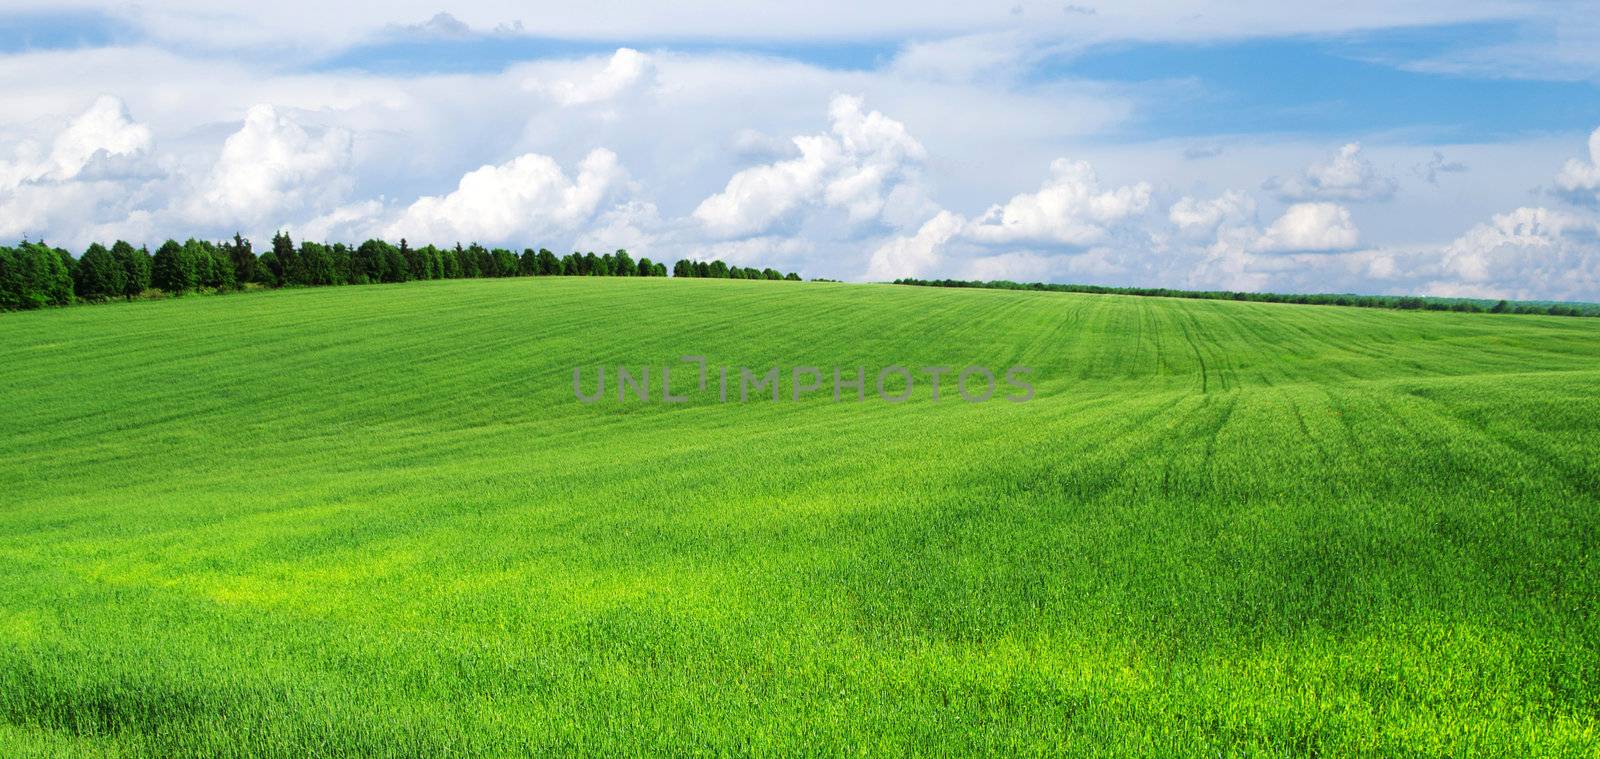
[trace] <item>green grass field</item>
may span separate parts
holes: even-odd
[[[808,283],[538,278],[283,291],[0,314],[0,755],[435,755],[522,752],[703,753],[1597,756],[1600,737],[1600,321],[1082,295]],[[798,402],[577,403],[572,367],[661,365],[704,353],[713,366],[1031,365],[1038,397],[1030,403],[936,401],[833,403],[829,389]]]

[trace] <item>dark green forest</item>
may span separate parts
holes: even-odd
[[[241,236],[218,243],[194,239],[165,241],[154,253],[121,240],[108,247],[92,243],[80,257],[42,242],[23,242],[15,247],[0,247],[0,310],[18,310],[141,297],[175,297],[198,292],[229,292],[254,287],[275,288],[388,283],[418,280],[531,276],[600,276],[667,277],[667,265],[644,258],[634,259],[625,249],[602,255],[575,252],[559,257],[548,249],[525,249],[519,254],[504,248],[487,248],[479,244],[413,247],[403,238],[398,246],[376,238],[356,246],[307,242],[296,245],[286,232],[274,235],[269,249],[257,254],[249,240]],[[673,267],[672,276],[735,279],[800,280],[799,274],[729,265],[722,261],[679,260]]]

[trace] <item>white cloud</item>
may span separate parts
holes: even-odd
[[[1588,141],[1588,162],[1576,158],[1567,160],[1555,180],[1556,186],[1561,193],[1574,201],[1589,204],[1600,203],[1600,128],[1596,128],[1590,135]]]
[[[626,93],[646,88],[654,82],[656,74],[654,65],[648,56],[629,48],[618,48],[602,69],[594,73],[575,72],[568,78],[545,82],[535,80],[529,84],[534,88],[545,92],[557,102],[566,106],[585,105],[614,99]]]
[[[498,243],[531,238],[554,231],[571,231],[590,220],[605,199],[627,182],[627,174],[612,151],[601,148],[592,151],[580,162],[576,176],[570,179],[552,157],[530,153],[498,165],[486,165],[463,176],[456,190],[444,196],[425,196],[414,202],[386,230],[387,236],[426,240]]]
[[[1256,208],[1255,200],[1247,194],[1229,189],[1219,197],[1204,201],[1185,196],[1171,206],[1168,216],[1170,222],[1182,232],[1191,235],[1211,235],[1223,224],[1235,225],[1249,223],[1255,218]]]
[[[330,241],[356,240],[364,237],[372,220],[380,215],[384,209],[383,203],[375,200],[367,200],[340,206],[301,224],[290,223],[283,225],[295,240]]]
[[[917,79],[960,82],[1012,77],[1021,74],[1023,63],[1038,55],[1037,48],[1024,33],[1008,32],[974,34],[945,39],[908,43],[897,53],[891,64],[892,69],[900,75]]]
[[[1546,186],[1582,203],[1595,203],[1595,155],[1560,168],[1583,138],[1557,134],[1484,144],[1431,145],[1368,139],[1366,147],[1323,156],[1329,145],[1272,135],[1222,138],[1226,160],[1184,160],[1184,149],[1219,139],[1191,134],[1151,142],[1109,139],[1152,92],[1138,87],[1011,76],[1050,41],[1023,32],[981,31],[945,44],[931,31],[899,58],[867,68],[829,68],[774,56],[669,50],[518,62],[502,70],[450,75],[279,68],[260,59],[140,46],[0,55],[0,85],[12,107],[0,115],[0,188],[0,236],[41,235],[74,248],[112,235],[157,242],[165,236],[263,234],[282,224],[301,238],[354,241],[379,233],[448,244],[456,239],[602,251],[622,247],[651,258],[708,257],[829,277],[972,276],[1178,286],[1370,291],[1460,288],[1600,297],[1584,272],[1595,226],[1582,208],[1553,236],[1507,234],[1493,247],[1464,223],[1527,203],[1527,187]],[[267,103],[295,128],[264,132],[293,149],[283,172],[266,167],[261,198],[229,203],[223,146],[255,103]],[[585,185],[577,160],[600,145],[629,168],[593,201],[544,190]],[[1294,178],[1310,196],[1281,203],[1267,193],[1223,192],[1314,161]],[[1355,206],[1399,166],[1406,189],[1422,189],[1431,170],[1449,192],[1393,192],[1394,203]],[[510,15],[452,9],[476,40]],[[1086,159],[1095,172],[1038,175],[1061,154]],[[552,182],[518,165],[518,156],[558,156]],[[1355,208],[1361,232],[1348,215],[1284,210],[1297,203]],[[128,104],[85,119],[85,107],[107,91]],[[876,110],[835,101],[823,128],[817,114],[839,92],[857,93]],[[1468,280],[1472,251],[1492,250],[1485,280]],[[493,191],[466,192],[463,177],[482,165]],[[1122,24],[1128,11],[1106,5],[1092,23]],[[1473,182],[1447,182],[1442,173],[1470,163]],[[412,8],[399,17],[416,22],[435,10]],[[227,217],[268,206],[254,221]],[[1561,265],[1574,266],[1571,279],[1548,275]],[[1022,22],[1039,22],[1040,11],[1028,5]],[[1011,38],[1028,51],[1002,50]],[[67,140],[68,124],[85,124]]]
[[[618,205],[604,212],[575,239],[574,248],[585,251],[613,251],[617,249],[629,249],[637,258],[642,252],[654,249],[663,223],[656,205],[645,201],[631,201]]]
[[[1353,201],[1384,200],[1393,196],[1398,183],[1391,177],[1380,175],[1371,163],[1361,155],[1362,149],[1359,143],[1350,143],[1343,146],[1329,162],[1309,165],[1301,175],[1287,178],[1274,177],[1264,184],[1264,189],[1275,192],[1285,201],[1316,200],[1338,200]]]
[[[876,111],[865,112],[861,97],[838,95],[830,102],[831,133],[794,137],[793,142],[800,156],[746,169],[731,177],[722,191],[705,198],[692,213],[712,235],[732,237],[761,233],[801,206],[818,205],[845,210],[852,223],[874,219],[885,209],[885,186],[914,180],[914,166],[927,156],[924,147],[910,135],[903,124]]]
[[[111,96],[100,96],[51,139],[48,153],[34,140],[25,140],[13,146],[13,161],[0,161],[0,238],[28,235],[59,241],[64,227],[72,245],[90,228],[116,228],[119,221],[137,213],[134,204],[143,197],[142,184],[158,175],[154,167],[146,165],[155,144],[150,128],[133,120],[122,100]]]
[[[866,276],[868,280],[886,280],[898,278],[922,276],[935,268],[940,262],[940,249],[960,232],[965,223],[961,217],[948,211],[942,211],[921,226],[914,235],[891,238],[872,253]]]
[[[836,141],[825,135],[795,137],[793,141],[801,153],[800,157],[745,169],[732,176],[722,191],[706,198],[693,210],[693,216],[701,222],[710,233],[723,236],[735,236],[761,232],[803,203],[812,201],[818,194],[832,166],[842,161],[841,151]]]
[[[196,195],[187,202],[187,215],[198,222],[222,226],[232,224],[248,226],[282,223],[286,216],[317,207],[339,195],[349,183],[343,173],[351,166],[352,135],[342,128],[330,128],[315,137],[287,113],[265,103],[249,108],[242,127],[224,142],[221,153]]]
[[[1251,246],[1252,250],[1260,252],[1308,252],[1349,250],[1359,245],[1359,234],[1347,209],[1337,203],[1298,203],[1289,207]]]
[[[960,274],[961,278],[985,281],[998,280],[1025,281],[1044,281],[1054,276],[1061,267],[1063,257],[1047,256],[1028,251],[1019,251],[977,258],[968,262]]]
[[[100,96],[90,108],[71,123],[55,141],[50,158],[49,177],[63,180],[75,178],[97,155],[120,156],[137,156],[149,153],[153,146],[152,132],[147,126],[134,122],[122,101],[114,96]]]
[[[1004,243],[1026,241],[1082,246],[1103,240],[1110,227],[1143,212],[1148,206],[1152,188],[1147,182],[1106,190],[1101,189],[1095,171],[1087,162],[1056,159],[1050,166],[1051,175],[1038,192],[1016,195],[1003,206],[995,205],[973,222],[966,233],[974,240],[987,243]]]
[[[72,120],[54,139],[48,156],[39,155],[38,145],[30,142],[18,144],[14,161],[0,163],[0,190],[12,189],[25,182],[50,181],[65,181],[75,179],[94,161],[112,158],[135,158],[149,154],[153,148],[153,136],[148,126],[133,121],[123,101],[113,96],[105,95],[97,98],[91,106]]]
[[[994,205],[974,220],[949,211],[940,211],[912,234],[896,236],[880,244],[869,259],[866,278],[875,280],[922,276],[945,269],[992,274],[1003,271],[1041,271],[1037,264],[1045,255],[1033,251],[1019,258],[1020,251],[994,251],[998,247],[1017,244],[1065,247],[1076,251],[1107,239],[1116,229],[1133,224],[1148,207],[1152,190],[1148,182],[1104,190],[1091,166],[1087,162],[1058,159],[1051,163],[1051,174],[1038,192],[1018,194],[1004,205]],[[965,246],[972,257],[965,262],[948,260],[944,250],[955,242]]]
[[[1538,207],[1525,207],[1494,216],[1490,222],[1475,226],[1443,249],[1436,278],[1424,288],[1429,294],[1480,297],[1541,298],[1592,298],[1600,289],[1600,247],[1595,220]]]
[[[723,260],[731,265],[778,268],[786,271],[804,267],[805,257],[815,252],[815,245],[808,240],[800,237],[767,236],[717,242],[707,244],[697,243],[676,252],[673,257],[685,257],[699,259]]]

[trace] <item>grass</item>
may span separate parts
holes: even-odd
[[[0,755],[426,755],[542,752],[647,753],[1596,756],[1600,726],[1600,322],[1543,317],[1404,312],[1094,295],[705,280],[511,279],[285,291],[7,314],[0,326]],[[828,389],[799,402],[579,403],[572,398],[572,367],[661,365],[701,353],[715,366],[1031,365],[1038,396],[1030,403],[935,401],[833,403]]]

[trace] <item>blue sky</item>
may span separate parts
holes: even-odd
[[[296,0],[226,9],[200,2],[38,4],[0,13],[0,81],[14,105],[0,119],[0,235],[45,237],[80,246],[93,238],[292,233],[329,239],[401,234],[559,248],[624,248],[662,258],[713,255],[853,280],[935,275],[1198,287],[1600,298],[1595,210],[1600,201],[1600,22],[1574,2],[1348,2],[1337,8],[1283,8],[1269,2],[973,3],[789,4],[694,0],[673,6],[627,2],[596,8],[488,1],[443,8],[402,0],[371,9]]]
[[[1125,136],[1272,133],[1343,134],[1406,130],[1418,138],[1464,141],[1497,140],[1524,134],[1593,128],[1600,113],[1600,88],[1595,81],[1547,81],[1493,76],[1491,72],[1437,73],[1405,69],[1404,63],[1450,52],[1471,41],[1482,44],[1515,37],[1515,26],[1507,24],[1432,27],[1340,37],[1303,37],[1200,43],[1127,43],[1102,46],[1040,67],[1039,78],[1070,77],[1130,83],[1168,82],[1171,96],[1148,104],[1138,130]]]

